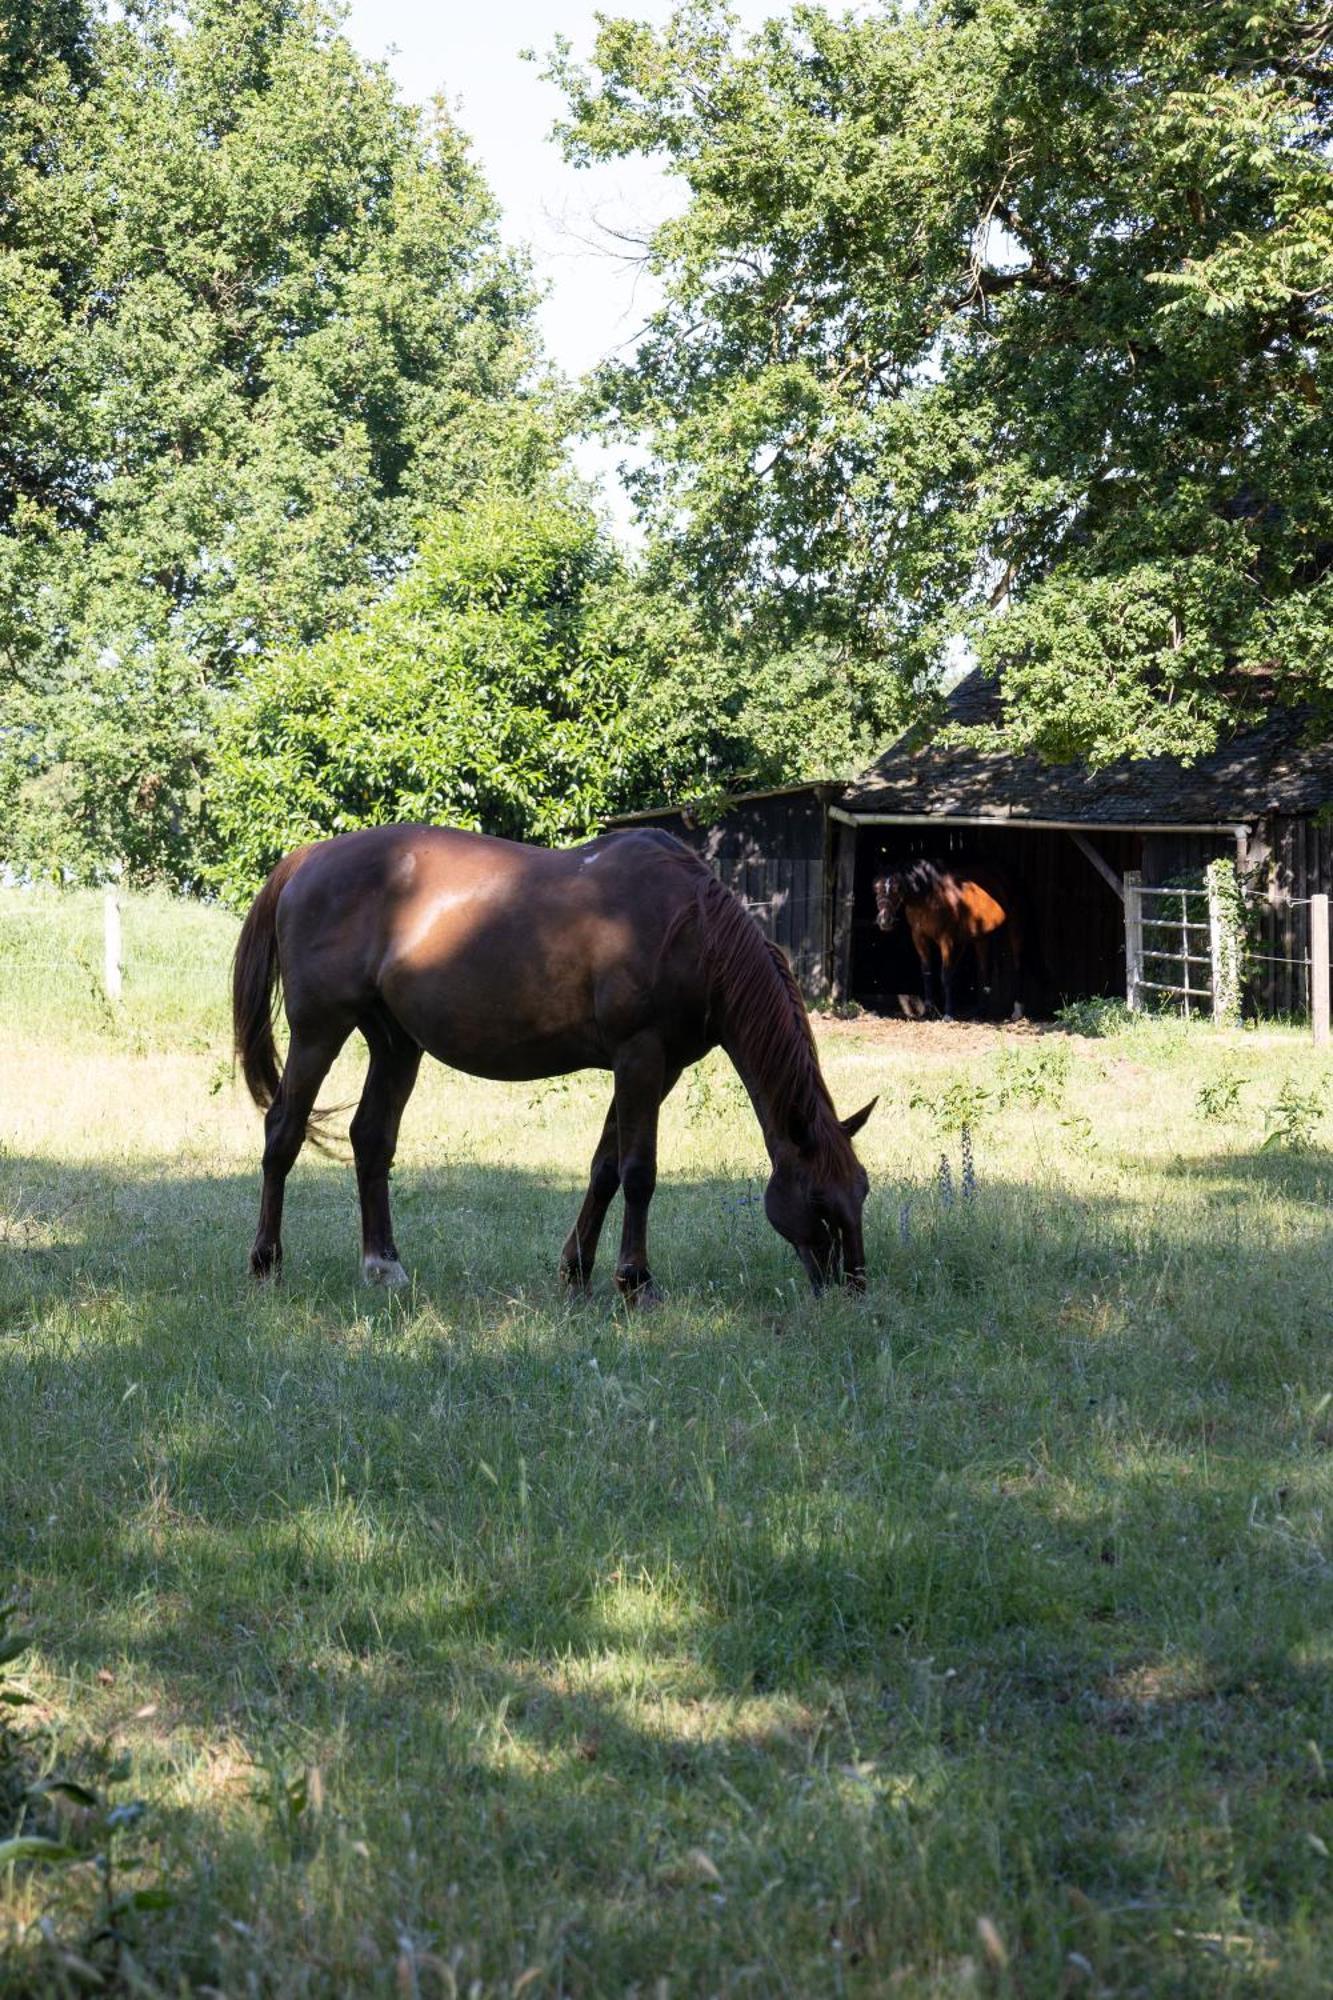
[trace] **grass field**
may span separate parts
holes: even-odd
[[[591,1304],[569,1308],[553,1274],[608,1095],[604,1078],[496,1087],[433,1070],[410,1106],[395,1184],[399,1242],[414,1285],[390,1298],[361,1289],[351,1169],[307,1154],[290,1184],[285,1284],[259,1291],[244,1276],[257,1195],[258,1117],[232,1080],[223,998],[233,923],[217,912],[143,901],[126,908],[127,991],[118,1015],[97,997],[97,904],[0,896],[0,1594],[17,1593],[36,1643],[8,1669],[35,1704],[11,1711],[23,1742],[0,1766],[0,1829],[59,1836],[76,1859],[0,1868],[0,1992],[292,1995],[1327,1995],[1333,1962],[1333,1363],[1325,1065],[1302,1036],[1145,1023],[1102,1038],[855,1022],[820,1027],[826,1073],[843,1110],[883,1093],[867,1133],[869,1295],[814,1301],[756,1201],[766,1170],[757,1125],[720,1058],[681,1084],[666,1113],[652,1246],[666,1304],[633,1318],[613,1302],[606,1254]],[[973,1128],[976,1192],[963,1195],[958,1124]],[[89,1797],[22,1796],[54,1774]],[[327,1095],[355,1095],[352,1060]]]

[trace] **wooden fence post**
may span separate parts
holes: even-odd
[[[122,939],[121,914],[117,888],[109,882],[104,889],[104,988],[109,1001],[119,1002],[122,991]]]
[[[1143,977],[1142,874],[1137,870],[1126,870],[1123,877],[1126,963],[1126,1000],[1131,1011],[1140,1011],[1143,1005]]]
[[[1327,894],[1316,894],[1310,898],[1311,1007],[1314,1042],[1318,1045],[1326,1045],[1330,1037],[1330,961],[1329,898]]]

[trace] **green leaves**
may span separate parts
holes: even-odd
[[[34,1860],[61,1861],[76,1858],[77,1851],[67,1845],[47,1838],[35,1836],[17,1836],[0,1842],[0,1867],[20,1861]]]
[[[602,614],[603,593],[613,584],[617,567],[589,512],[557,495],[528,499],[493,494],[430,524],[408,577],[368,617],[362,629],[267,661],[240,685],[223,709],[215,810],[228,857],[220,877],[231,894],[244,897],[281,852],[296,841],[387,819],[439,820],[507,835],[555,841],[589,831],[608,808],[635,757],[633,703],[638,667]]]
[[[1201,752],[1234,707],[1225,685],[1236,667],[1262,669],[1294,696],[1319,686],[1330,626],[1333,267],[1333,25],[1306,4],[1135,7],[1066,0],[938,0],[855,19],[807,6],[740,43],[724,7],[704,2],[681,10],[661,32],[604,21],[587,69],[558,49],[552,67],[571,104],[564,140],[574,158],[656,151],[685,184],[689,200],[652,244],[669,293],[634,360],[603,370],[594,388],[603,424],[657,454],[637,491],[647,518],[699,586],[716,625],[773,648],[813,634],[883,663],[909,688],[939,673],[961,640],[1004,677],[1015,740],[1054,757]]]
[[[95,10],[72,40],[65,12],[53,9],[27,42],[0,152],[0,676],[0,854],[23,868],[86,879],[120,863],[132,877],[198,881],[208,835],[205,798],[215,697],[267,647],[302,643],[351,623],[412,548],[422,507],[455,505],[497,471],[518,483],[539,475],[555,449],[549,397],[524,385],[534,355],[527,271],[497,243],[495,207],[444,110],[419,117],[339,33],[332,13],[291,0],[197,0],[182,12],[151,0],[112,19]]]

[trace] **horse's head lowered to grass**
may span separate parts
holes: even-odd
[[[765,1192],[765,1212],[774,1229],[792,1244],[816,1292],[841,1280],[854,1290],[866,1289],[862,1214],[868,1191],[868,1177],[853,1153],[850,1141],[867,1121],[878,1099],[837,1125],[846,1143],[846,1160],[821,1159],[822,1148],[811,1146],[803,1150],[795,1139],[775,1146],[773,1171]]]

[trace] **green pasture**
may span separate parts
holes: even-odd
[[[14,1595],[33,1644],[0,1673],[32,1705],[0,1710],[0,1835],[55,1839],[70,1857],[0,1866],[0,1994],[517,1995],[1325,1995],[1333,1961],[1333,1278],[1325,1059],[1298,1033],[1139,1023],[1098,1037],[835,1021],[818,1029],[839,1107],[882,1096],[860,1148],[870,1171],[868,1296],[814,1301],[759,1205],[766,1165],[753,1115],[721,1058],[684,1080],[667,1107],[652,1242],[665,1305],[633,1317],[613,1300],[608,1239],[590,1303],[571,1308],[553,1274],[608,1096],[602,1077],[499,1087],[432,1070],[409,1107],[395,1184],[398,1236],[413,1287],[389,1298],[361,1288],[351,1169],[307,1154],[290,1184],[284,1285],[257,1290],[244,1275],[257,1198],[258,1116],[232,1079],[224,1001],[232,919],[168,901],[128,903],[123,1005],[99,997],[99,903],[0,893],[0,1600]],[[358,1063],[348,1055],[327,1096],[353,1099]],[[961,1124],[970,1125],[977,1185],[962,1190]]]

